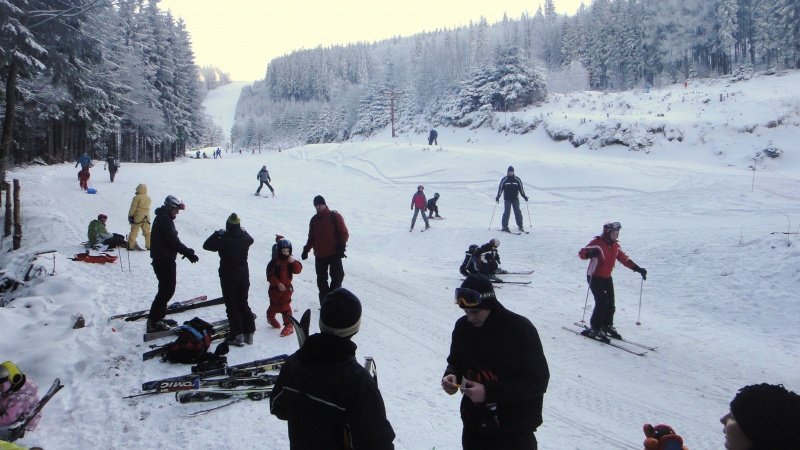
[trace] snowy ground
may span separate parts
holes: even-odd
[[[1,264],[21,278],[27,269],[26,257],[37,250],[58,249],[56,260],[37,259],[46,273],[15,293],[19,297],[0,312],[0,358],[14,360],[43,387],[59,376],[67,386],[48,406],[38,429],[20,442],[52,449],[115,448],[288,448],[285,424],[270,415],[267,402],[243,402],[195,419],[186,416],[208,405],[178,405],[171,394],[124,400],[125,395],[137,393],[143,381],[186,372],[188,367],[141,360],[143,323],[109,322],[111,314],[148,308],[157,287],[147,252],[123,254],[123,264],[92,265],[66,260],[81,249],[89,220],[106,212],[110,231],[127,233],[127,209],[137,183],[147,183],[155,207],[168,193],[182,197],[188,207],[175,221],[182,241],[199,252],[199,264],[179,260],[176,299],[219,294],[216,255],[201,250],[202,242],[235,211],[256,241],[250,253],[251,305],[259,315],[255,345],[230,351],[232,364],[296,350],[295,337],[282,338],[265,324],[266,284],[263,273],[276,232],[292,240],[297,254],[305,241],[314,195],[321,194],[344,216],[351,233],[344,284],[363,300],[365,320],[356,341],[359,356],[374,355],[389,418],[397,434],[396,449],[455,449],[460,447],[459,397],[444,395],[439,386],[454,321],[462,314],[452,301],[452,289],[460,284],[458,268],[467,245],[499,237],[505,269],[536,269],[531,286],[501,286],[497,295],[507,307],[530,318],[540,332],[552,375],[544,406],[544,423],[537,433],[542,449],[641,449],[643,422],[671,424],[693,450],[721,448],[723,441],[719,419],[739,386],[759,382],[781,383],[800,391],[800,363],[797,292],[800,285],[800,242],[796,236],[772,233],[797,230],[800,223],[800,162],[796,148],[798,118],[794,106],[798,74],[757,79],[737,85],[737,102],[702,102],[728,88],[721,82],[675,87],[636,97],[641,116],[664,107],[663,96],[686,94],[685,111],[704,105],[705,113],[664,118],[685,133],[684,142],[660,140],[645,153],[616,146],[594,151],[549,140],[542,128],[523,136],[440,128],[439,148],[424,145],[425,136],[378,137],[362,142],[310,146],[256,155],[224,154],[222,160],[184,160],[160,165],[124,164],[112,185],[98,165],[91,180],[96,196],[80,192],[72,164],[14,170],[8,177],[21,179],[24,223],[23,250],[0,255]],[[575,255],[611,219],[623,223],[620,241],[631,257],[650,272],[646,282],[622,266],[615,271],[618,327],[624,336],[659,347],[642,358],[569,334],[560,328],[584,317],[586,264]],[[501,208],[492,215],[497,184],[509,164],[514,165],[532,200],[522,210],[532,234],[516,236],[498,232]],[[432,221],[431,231],[409,233],[410,199],[419,183],[429,196],[439,191],[442,221]],[[295,280],[294,309],[299,312],[311,307],[316,330],[317,302],[312,260]],[[558,100],[542,107],[553,117],[568,109],[578,118],[592,113],[592,94],[584,94],[570,108]],[[269,167],[278,196],[255,197],[256,173],[264,163]],[[780,159],[760,161],[753,191],[750,165],[755,152],[771,145],[785,150]],[[743,132],[731,119],[756,125],[778,115],[788,115],[784,125]],[[223,306],[196,311],[208,321],[224,318]],[[761,106],[761,99],[782,93],[771,112]],[[87,327],[73,331],[72,316],[81,312]],[[611,104],[635,92],[609,96]],[[184,321],[196,315],[189,311],[176,317]],[[641,291],[641,327],[636,324]]]

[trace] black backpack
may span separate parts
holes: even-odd
[[[196,317],[180,326],[178,337],[169,347],[163,358],[164,360],[176,363],[191,364],[195,364],[202,361],[206,361],[215,355],[208,352],[211,343],[213,331],[213,326],[207,322],[197,317]]]

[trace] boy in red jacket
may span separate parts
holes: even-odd
[[[411,205],[411,209],[414,213],[409,231],[413,231],[414,226],[418,215],[421,211],[422,217],[425,223],[425,229],[430,228],[428,218],[425,213],[427,206],[427,200],[424,194],[424,186],[419,185],[416,193],[412,196]]]
[[[280,328],[280,324],[275,317],[277,313],[282,313],[284,327],[280,334],[284,337],[293,333],[293,324],[290,318],[292,314],[291,299],[293,290],[292,281],[293,275],[301,272],[302,264],[292,257],[292,243],[280,235],[276,235],[276,242],[273,257],[266,269],[267,279],[269,283],[268,293],[270,305],[267,311],[267,318],[270,325],[274,328]]]

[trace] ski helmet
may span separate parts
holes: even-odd
[[[610,222],[603,225],[603,232],[606,233],[612,231],[618,231],[622,228],[620,222]]]
[[[495,247],[499,247],[500,243],[499,239],[495,238],[494,238],[489,242]]]
[[[439,198],[440,196],[440,194],[439,193],[435,193],[434,196],[435,198]]]
[[[165,199],[164,204],[164,206],[172,207],[177,209],[180,210],[185,210],[185,205],[182,201],[182,200],[177,197],[172,195],[168,195]]]
[[[420,190],[424,190],[424,186],[422,185],[418,185],[417,190],[418,188],[418,192]]]
[[[478,251],[479,246],[476,244],[471,244],[469,247],[468,252],[470,253],[474,253],[477,249]]]
[[[10,391],[18,391],[24,384],[26,380],[26,377],[14,363],[10,361],[4,361],[0,366],[0,384],[5,383],[6,381],[10,382]]]
[[[281,239],[276,243],[277,247],[277,252],[279,253],[284,249],[288,248],[291,256],[292,252],[292,245],[290,241],[286,239]]]

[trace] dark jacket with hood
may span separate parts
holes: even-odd
[[[226,222],[226,230],[219,230],[213,233],[203,244],[203,249],[219,253],[220,263],[218,272],[221,280],[235,280],[242,279],[249,280],[248,256],[249,248],[254,242],[254,239],[238,224]]]
[[[270,396],[271,413],[280,419],[288,421],[288,428],[291,450],[331,450],[348,449],[380,450],[393,449],[394,432],[386,416],[383,400],[375,380],[355,359],[356,345],[349,339],[325,333],[319,333],[308,337],[301,349],[288,358],[282,369]]]
[[[178,253],[185,256],[195,253],[183,244],[178,237],[178,233],[174,224],[174,220],[170,214],[169,208],[163,206],[155,209],[155,218],[153,222],[151,233],[151,242],[150,255],[153,260],[175,260]]]
[[[452,341],[445,375],[452,374],[462,383],[462,377],[484,384],[486,392],[486,403],[475,404],[465,395],[461,401],[461,416],[465,428],[490,434],[510,434],[534,432],[542,422],[543,396],[547,388],[550,374],[538,332],[528,319],[506,309],[497,301],[482,327],[475,327],[463,316],[457,321],[452,334]],[[496,413],[492,412],[487,405],[496,404]]]

